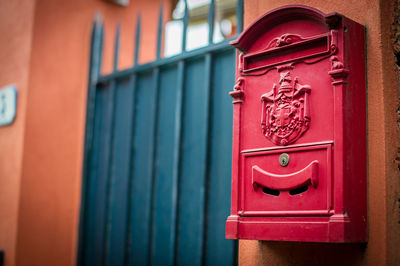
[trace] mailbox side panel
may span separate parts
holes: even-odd
[[[365,43],[365,30],[363,26],[345,17],[343,17],[343,24],[347,31],[344,31],[345,37],[344,43],[346,47],[344,57],[348,65],[349,72],[348,81],[348,87],[346,88],[344,108],[345,117],[343,134],[345,136],[343,161],[344,167],[344,200],[345,204],[344,209],[348,214],[351,221],[351,225],[345,229],[346,241],[367,242],[367,141],[366,95]]]
[[[240,159],[240,133],[241,111],[241,105],[243,97],[243,90],[244,84],[239,82],[240,72],[239,68],[240,64],[240,53],[238,50],[236,53],[236,73],[235,77],[238,82],[235,84],[235,88],[234,92],[230,93],[233,99],[233,123],[232,156],[232,171],[231,194],[231,214],[228,218],[226,222],[226,238],[231,239],[238,239],[238,235],[239,215],[238,217],[239,191],[238,189],[239,185]]]

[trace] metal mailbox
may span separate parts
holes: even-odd
[[[291,5],[275,9],[263,15],[252,24],[231,44],[238,49],[237,56],[236,84],[230,94],[233,98],[234,112],[231,213],[226,222],[226,237],[232,239],[245,239],[324,242],[366,242],[366,105],[364,30],[363,26],[337,13],[325,14],[318,10],[305,6]]]

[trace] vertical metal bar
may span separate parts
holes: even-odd
[[[106,139],[104,143],[105,149],[105,156],[107,156],[106,177],[106,193],[105,198],[106,202],[105,211],[105,216],[104,218],[106,222],[104,230],[104,244],[103,248],[104,252],[103,257],[103,261],[104,265],[109,264],[109,251],[108,247],[110,246],[110,227],[111,207],[110,209],[111,201],[111,195],[112,179],[118,178],[113,175],[113,168],[115,167],[113,158],[114,150],[114,130],[116,91],[116,80],[111,80],[109,88],[110,92],[108,100],[108,104],[107,112],[109,121],[108,122],[108,128],[105,129],[106,134],[108,134]],[[120,28],[120,24],[119,21],[116,27],[114,50],[113,71],[116,72],[118,67],[119,48]]]
[[[120,266],[124,265],[124,260],[127,231],[128,202],[131,172],[131,166],[130,162],[131,152],[130,146],[132,135],[131,131],[132,127],[131,124],[133,120],[132,115],[133,101],[133,94],[131,76],[129,76],[125,79],[119,80],[115,92],[115,103],[113,137],[112,165],[110,179],[110,192],[109,215],[108,225],[109,227],[108,235],[109,239],[107,247],[108,255],[106,265]]]
[[[107,105],[108,121],[108,127],[104,130],[107,135],[103,144],[105,148],[104,156],[107,156],[106,161],[106,179],[107,177],[106,186],[106,192],[105,199],[106,203],[105,210],[105,215],[104,219],[106,222],[104,230],[104,239],[103,248],[104,252],[103,257],[103,262],[106,262],[108,259],[108,249],[110,237],[109,235],[110,231],[110,215],[111,185],[113,176],[112,175],[112,168],[116,166],[113,165],[114,141],[114,127],[116,92],[116,80],[111,80],[109,88],[110,92]]]
[[[92,85],[96,83],[101,71],[102,60],[103,44],[103,38],[104,32],[103,19],[101,13],[97,12],[95,15],[93,24],[91,44],[90,67],[90,76],[89,85]]]
[[[129,170],[130,176],[128,186],[129,186],[127,199],[128,199],[127,209],[128,213],[126,222],[127,224],[127,230],[125,243],[124,261],[124,265],[130,265],[130,248],[132,239],[131,238],[131,222],[132,216],[131,218],[132,213],[131,212],[132,200],[133,182],[134,176],[132,175],[133,171],[133,167],[135,152],[134,144],[135,142],[135,136],[134,131],[136,124],[136,84],[136,74],[132,74],[130,82],[131,82],[130,86],[132,90],[132,98],[131,100],[132,104],[131,115],[132,119],[130,131],[131,136],[129,145],[130,147],[129,159],[130,171]]]
[[[209,30],[208,39],[208,43],[209,45],[213,43],[214,28],[215,10],[215,0],[211,0],[208,13],[208,24]]]
[[[156,55],[156,59],[160,59],[161,57],[161,48],[162,40],[163,22],[163,4],[160,5],[159,18],[158,24],[157,39],[157,46]]]
[[[86,123],[84,151],[83,175],[82,191],[80,215],[79,236],[79,241],[77,261],[77,265],[83,265],[84,261],[86,240],[85,236],[87,204],[87,191],[90,187],[90,180],[88,180],[89,174],[89,164],[92,146],[93,144],[93,135],[95,106],[96,88],[97,80],[100,74],[102,57],[103,37],[103,20],[100,13],[96,13],[94,17],[93,25],[92,27],[89,70],[89,74],[87,98]]]
[[[133,144],[134,154],[134,160],[132,166],[132,174],[134,175],[131,186],[130,233],[130,244],[129,265],[148,265],[148,244],[150,231],[151,187],[152,169],[153,165],[150,162],[152,155],[152,150],[154,139],[151,135],[153,131],[152,128],[154,116],[153,112],[155,99],[154,98],[152,73],[147,73],[139,74],[136,74],[136,105],[134,135],[135,140]]]
[[[179,214],[179,204],[180,170],[180,165],[182,134],[182,125],[183,101],[183,97],[185,78],[185,61],[181,60],[183,61],[179,61],[178,66],[177,100],[175,118],[175,134],[174,132],[176,147],[175,145],[173,153],[174,161],[172,179],[173,186],[172,193],[172,219],[171,223],[174,227],[171,232],[171,244],[174,248],[174,253],[173,260],[175,266],[177,263],[177,259],[178,245],[177,241]]]
[[[149,249],[148,256],[148,260],[150,265],[152,265],[152,255],[153,235],[154,227],[153,223],[154,219],[154,213],[155,191],[155,183],[157,154],[156,149],[157,151],[157,142],[158,120],[158,106],[159,106],[158,102],[160,70],[157,66],[153,71],[153,77],[154,95],[153,113],[152,130],[151,128],[153,142],[152,140],[151,155],[149,165],[151,168],[151,190],[150,209],[151,207],[150,214],[150,229],[148,251]]]
[[[96,12],[93,24],[91,44],[90,65],[90,75],[88,83],[88,94],[87,103],[86,132],[88,138],[86,143],[90,149],[92,142],[92,131],[93,124],[94,108],[97,80],[100,75],[102,62],[103,42],[104,29],[102,15]]]
[[[135,66],[138,65],[139,58],[140,44],[141,26],[141,13],[139,13],[137,17],[136,27],[135,40],[135,45],[134,60],[134,64]]]
[[[113,70],[114,72],[117,71],[118,67],[119,53],[120,33],[120,23],[119,21],[116,27],[115,39],[114,52]]]
[[[187,29],[189,21],[189,12],[188,7],[187,0],[184,0],[185,6],[183,21],[183,25],[182,42],[182,52],[185,52],[186,50],[186,45],[187,33]]]
[[[211,122],[210,126],[208,171],[209,175],[207,217],[208,225],[207,244],[206,265],[233,265],[232,260],[234,255],[233,244],[231,240],[226,240],[224,236],[225,227],[223,223],[215,223],[216,220],[224,220],[229,209],[229,190],[226,189],[230,187],[229,178],[220,178],[232,175],[230,168],[232,160],[231,154],[232,126],[232,120],[227,117],[232,117],[231,102],[226,96],[230,87],[233,87],[235,73],[234,68],[235,64],[234,49],[225,52],[213,53],[212,67],[212,71],[211,108]]]
[[[237,34],[240,34],[243,30],[243,15],[244,11],[243,0],[237,0],[237,14],[236,12],[237,20]]]
[[[206,259],[207,253],[206,255],[207,231],[207,217],[208,209],[209,177],[208,164],[209,158],[210,143],[209,141],[210,137],[211,106],[210,101],[211,103],[211,91],[212,69],[212,54],[208,52],[205,56],[205,94],[206,104],[205,108],[206,112],[205,116],[206,118],[206,123],[204,129],[204,135],[205,139],[204,142],[206,146],[205,148],[204,169],[204,193],[203,197],[204,201],[203,210],[204,215],[203,216],[203,223],[204,227],[203,231],[202,256],[202,265],[205,265]]]

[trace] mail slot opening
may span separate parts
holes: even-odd
[[[301,59],[305,59],[319,56],[330,53],[329,38],[327,34],[315,37],[314,38],[302,39],[300,35],[295,37],[303,40],[293,43],[287,45],[279,46],[273,48],[265,51],[249,54],[244,57],[245,63],[245,71],[252,71],[274,66],[283,62],[289,62]]]
[[[278,196],[280,195],[280,191],[279,190],[271,189],[267,187],[263,187],[262,192],[263,190],[263,193],[274,196]]]
[[[307,191],[309,186],[307,185],[303,186],[302,186],[298,188],[290,190],[289,193],[289,194],[293,196],[293,195],[297,195],[303,193]]]

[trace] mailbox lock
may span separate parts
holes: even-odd
[[[286,167],[289,163],[289,155],[286,153],[282,153],[279,158],[279,162],[281,166]]]

